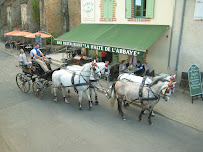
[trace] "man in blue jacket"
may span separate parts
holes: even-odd
[[[34,49],[33,48],[30,52],[31,58],[37,62],[41,67],[44,71],[46,73],[50,71],[47,66],[47,65],[44,61],[45,57],[46,58],[43,53],[39,50],[39,43],[36,43]]]

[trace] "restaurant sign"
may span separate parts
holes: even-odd
[[[127,55],[136,56],[141,53],[138,51],[126,49],[113,47],[98,45],[91,44],[81,43],[73,42],[61,41],[57,41],[57,44],[62,45],[66,45],[76,47],[86,48],[94,50],[98,50],[110,52],[114,53],[118,53]]]
[[[94,20],[94,0],[83,0],[82,3],[82,9],[81,7],[82,11],[83,20]]]

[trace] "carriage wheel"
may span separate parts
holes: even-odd
[[[17,85],[22,92],[27,93],[30,89],[30,83],[28,78],[25,74],[19,73],[16,75],[16,81]]]
[[[42,99],[44,96],[43,87],[42,89],[42,84],[39,82],[33,82],[32,89],[33,87],[33,91],[36,97],[40,99]]]

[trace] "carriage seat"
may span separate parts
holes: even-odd
[[[32,63],[28,64],[25,64],[21,61],[19,61],[19,66],[21,67],[30,68],[32,65]]]

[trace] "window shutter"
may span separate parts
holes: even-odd
[[[125,0],[125,17],[127,18],[131,18],[132,17],[131,14],[132,0]]]
[[[195,10],[194,17],[195,20],[203,20],[203,0],[196,0]]]
[[[113,18],[113,0],[108,0],[108,18]]]
[[[146,18],[153,18],[154,16],[154,0],[146,0]]]
[[[103,18],[108,18],[108,0],[103,0]]]

